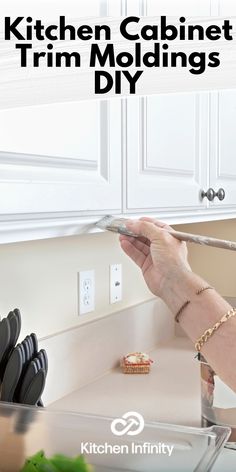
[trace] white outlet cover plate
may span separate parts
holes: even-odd
[[[78,274],[78,295],[79,315],[82,315],[94,311],[95,307],[95,274],[94,270],[90,270],[86,271],[80,271]]]
[[[122,299],[122,264],[112,264],[114,265],[110,265],[110,304],[116,303],[121,301]]]

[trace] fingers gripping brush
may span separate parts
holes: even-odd
[[[166,228],[161,228],[170,234],[177,239],[181,241],[191,242],[198,244],[203,245],[236,251],[236,242],[218,239],[206,236],[199,235],[188,233],[176,231],[172,229]],[[140,235],[134,233],[126,228],[126,223],[130,220],[123,218],[116,218],[111,215],[107,215],[96,223],[95,225],[102,230],[106,230],[121,234],[132,237],[138,238]]]

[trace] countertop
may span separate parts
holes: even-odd
[[[136,411],[142,414],[146,420],[195,426],[200,426],[201,411],[200,398],[200,375],[198,362],[194,359],[195,353],[187,339],[179,337],[151,352],[150,356],[154,362],[148,375],[124,375],[119,368],[112,370],[102,377],[54,403],[51,407],[53,408],[114,417],[122,415],[128,411]]]
[[[195,359],[195,353],[189,341],[183,337],[178,337],[168,343],[153,350],[150,355],[154,363],[149,375],[124,375],[119,368],[113,370],[89,384],[54,403],[49,407],[54,409],[67,410],[114,417],[118,417],[129,411],[136,411],[142,414],[146,420],[191,426],[201,427],[200,380],[200,369],[198,363]],[[214,472],[233,472],[236,468],[236,451],[224,450],[216,462],[212,470]]]

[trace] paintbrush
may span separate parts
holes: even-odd
[[[204,245],[225,249],[236,251],[236,242],[218,239],[206,236],[198,235],[189,233],[181,232],[170,229],[164,227],[163,230],[166,231],[178,240],[183,241]],[[123,218],[117,218],[111,215],[106,215],[105,217],[98,221],[95,225],[102,230],[106,230],[121,234],[132,237],[138,238],[140,235],[135,234],[126,228],[126,223],[130,220]]]

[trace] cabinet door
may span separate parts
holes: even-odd
[[[128,125],[127,140],[128,159],[127,164],[128,173],[127,178],[126,204],[128,212],[166,212],[186,210],[201,210],[207,207],[207,202],[201,200],[200,195],[207,181],[207,164],[208,98],[207,94],[190,93],[153,96],[138,99],[127,99],[127,121]],[[171,0],[148,0],[142,3],[142,14],[150,16],[163,15],[169,15],[173,16],[184,15],[210,15],[210,1],[182,0],[178,2]],[[130,5],[129,13],[134,12],[135,6],[135,0]]]
[[[35,227],[34,234],[29,232],[29,237],[41,237],[39,226],[50,227],[50,231],[46,231],[45,236],[52,236],[78,232],[78,221],[73,217],[84,217],[105,213],[121,213],[121,100],[106,101],[98,100],[56,103],[51,102],[45,88],[45,104],[34,106],[20,106],[0,110],[0,190],[1,194],[0,205],[1,232],[5,223],[6,230],[11,227],[16,233],[18,227]],[[69,0],[68,7],[69,18],[78,23],[78,13],[82,19],[88,17],[121,16],[121,3],[108,0],[80,3],[79,14],[77,0]],[[58,12],[53,12],[53,1],[49,0],[50,8],[50,19],[58,19]],[[24,0],[25,11],[29,9],[28,1]],[[28,237],[19,235],[19,240]],[[62,231],[58,230],[61,223]],[[16,235],[12,240],[18,240]],[[17,76],[15,82],[17,87]]]
[[[1,191],[0,210],[1,214],[38,213],[72,211],[83,213],[107,211],[109,209],[119,212],[121,207],[120,142],[120,101],[105,102],[99,101],[84,102],[60,103],[40,106],[12,109],[0,111],[0,164],[1,180],[0,187]]]
[[[236,161],[235,157],[236,141],[236,90],[229,90],[212,93],[211,100],[211,131],[210,164],[210,186],[216,191],[220,188],[225,189],[225,199],[221,201],[216,197],[210,206],[219,207],[236,206]]]
[[[211,93],[211,111],[210,115],[211,133],[210,160],[210,186],[216,191],[220,188],[225,189],[225,199],[221,202],[216,197],[210,205],[213,208],[217,207],[230,211],[230,208],[235,209],[236,201],[236,162],[235,158],[236,140],[236,130],[235,126],[236,120],[236,90],[226,90],[217,92]],[[236,15],[236,4],[235,0],[212,0],[212,9],[213,13],[220,15],[226,18]]]
[[[207,128],[208,96],[203,94],[170,94],[149,97],[138,99],[128,100],[127,111],[127,142],[128,158],[127,167],[128,171],[127,184],[127,210],[131,212],[135,210],[140,212],[144,210],[155,211],[178,209],[203,209],[207,202],[201,202],[200,193],[206,183],[207,175]]]

